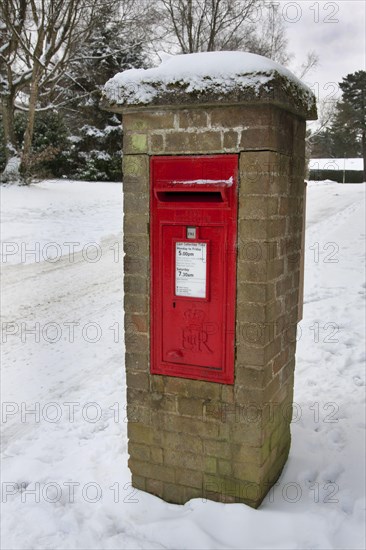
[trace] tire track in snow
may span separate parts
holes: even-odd
[[[103,334],[101,342],[89,343],[78,341],[74,345],[64,339],[52,345],[43,339],[36,343],[31,333],[23,343],[19,334],[7,338],[2,347],[3,393],[9,402],[20,404],[23,394],[27,395],[27,403],[80,401],[80,391],[85,385],[85,375],[91,376],[87,385],[93,386],[95,380],[112,374],[117,362],[123,367],[124,341],[114,342],[112,332],[108,330],[114,319],[120,324],[119,335],[123,327],[122,282],[122,262],[115,263],[112,245],[117,241],[112,236],[101,243],[102,254],[98,263],[87,263],[81,253],[75,253],[73,263],[67,255],[55,263],[42,262],[33,264],[5,266],[2,288],[2,327],[7,327],[6,323],[15,323],[19,328],[23,322],[27,328],[33,328],[37,322],[42,326],[55,321],[62,327],[65,322],[72,322],[84,326],[88,323],[99,323]],[[39,431],[41,424],[20,422],[18,415],[2,426],[2,439],[4,447],[19,438],[23,438],[33,430]],[[26,385],[32,382],[33,392],[19,387],[19,379]],[[83,361],[90,366],[79,371],[77,365]],[[61,365],[62,372],[55,372],[51,364]]]
[[[322,237],[326,237],[326,234],[334,231],[334,229],[340,225],[348,219],[358,211],[363,205],[359,201],[355,201],[345,208],[328,217],[317,222],[311,224],[307,226],[306,233],[306,240],[308,241],[315,236],[322,234]]]

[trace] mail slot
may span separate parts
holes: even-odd
[[[232,384],[234,380],[235,336],[236,250],[237,216],[237,189],[238,155],[217,155],[216,156],[170,157],[160,156],[151,158],[151,241],[150,245],[151,261],[151,308],[150,312],[151,328],[151,373]]]

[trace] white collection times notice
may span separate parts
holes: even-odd
[[[206,298],[206,286],[207,266],[206,262],[207,254],[207,243],[198,243],[176,242],[176,262],[175,285],[175,290],[176,296],[181,296],[201,298]]]

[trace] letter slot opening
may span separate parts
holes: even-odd
[[[157,191],[156,194],[158,201],[163,202],[176,202],[183,203],[181,202],[194,203],[221,203],[226,202],[226,198],[221,191],[217,191]]]

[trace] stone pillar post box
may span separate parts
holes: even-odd
[[[133,486],[174,503],[183,503],[192,498],[201,497],[224,502],[243,502],[256,508],[280,475],[289,454],[297,325],[299,312],[303,223],[305,144],[306,119],[316,119],[315,99],[311,91],[284,68],[260,56],[238,52],[219,52],[174,56],[155,69],[126,71],[117,75],[104,86],[107,109],[123,114],[124,272],[129,461]]]

